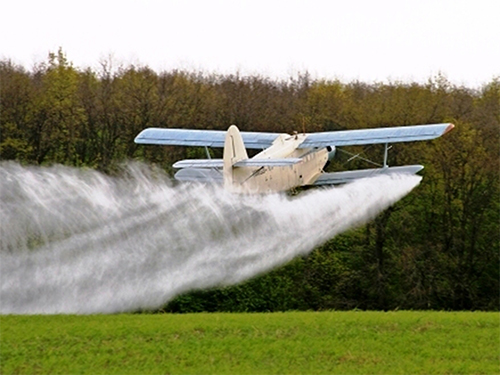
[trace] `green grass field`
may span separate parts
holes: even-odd
[[[190,314],[184,315],[158,314],[71,316],[0,316],[0,374],[321,374],[370,374],[374,373],[395,374],[500,374],[500,321],[498,313],[469,312],[291,312],[262,314]]]

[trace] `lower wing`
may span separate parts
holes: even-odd
[[[223,178],[222,171],[218,169],[192,168],[186,168],[178,171],[174,176],[177,181],[188,182],[210,183],[219,184],[223,184]]]
[[[388,167],[384,168],[370,169],[346,171],[341,172],[325,173],[321,174],[319,178],[312,184],[313,186],[332,185],[348,183],[358,179],[372,177],[379,175],[400,174],[415,174],[424,168],[420,165],[411,165],[409,166]]]

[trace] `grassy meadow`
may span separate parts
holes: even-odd
[[[255,314],[137,314],[80,316],[68,315],[44,316],[0,316],[0,374],[336,374],[373,374],[498,374],[500,370],[500,321],[498,313],[473,312],[368,312],[353,311],[349,312],[298,312]]]

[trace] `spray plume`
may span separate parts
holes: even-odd
[[[113,178],[94,171],[59,166],[47,167],[24,167],[14,163],[0,163],[0,314],[109,313],[159,307],[177,295],[190,290],[238,283],[285,263],[297,256],[307,254],[320,244],[348,229],[366,222],[411,191],[420,181],[421,177],[410,175],[383,176],[358,181],[342,187],[312,190],[293,197],[278,194],[251,196],[230,195],[217,186],[183,185],[173,187],[164,173],[140,164],[128,164],[120,178]]]

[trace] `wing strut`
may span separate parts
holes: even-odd
[[[384,151],[384,155],[383,168],[387,168],[388,167],[387,163],[388,155],[388,143],[385,143]]]

